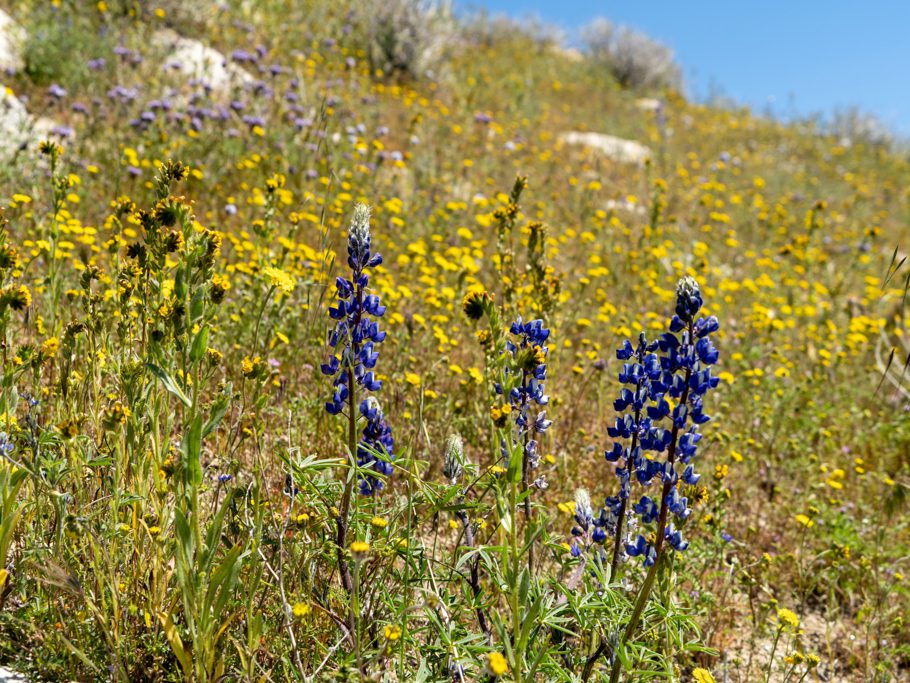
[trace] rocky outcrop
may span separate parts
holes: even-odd
[[[651,150],[637,141],[625,139],[605,134],[589,132],[565,132],[559,138],[566,144],[583,146],[597,151],[612,160],[621,163],[641,164],[651,156]]]
[[[4,667],[0,667],[0,683],[27,683],[27,679],[23,676]]]
[[[26,31],[18,24],[4,11],[0,10],[0,72],[20,71],[24,66],[24,48],[26,37]]]
[[[176,71],[189,79],[195,79],[215,91],[227,91],[255,81],[254,77],[243,68],[231,62],[225,55],[197,40],[184,37],[171,30],[165,29],[156,33],[154,37],[155,44],[166,52],[164,67],[168,70]]]

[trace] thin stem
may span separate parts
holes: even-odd
[[[525,529],[526,537],[529,533],[531,518],[531,505],[529,488],[530,466],[527,449],[529,438],[528,434],[529,430],[527,424],[522,429],[523,442],[522,459],[522,493],[524,497],[523,505],[525,518]],[[521,412],[525,417],[527,423],[528,401],[526,392],[527,382],[527,372],[522,370],[522,405]],[[529,574],[533,576],[533,563],[534,559],[533,542],[530,542],[528,550],[528,568]]]
[[[522,683],[522,662],[523,658],[517,647],[521,631],[519,561],[519,552],[516,514],[517,510],[517,487],[514,477],[510,477],[510,513],[511,517],[510,524],[511,584],[510,597],[512,616],[512,637],[514,662],[512,667],[514,683]]]
[[[284,539],[289,526],[294,504],[294,490],[295,486],[292,466],[288,471],[290,478],[290,494],[283,525],[278,538],[278,552],[279,558],[278,585],[283,608],[284,624],[288,633],[295,664],[299,672],[304,672],[299,650],[290,617],[290,607],[286,595],[284,583],[285,552]],[[290,416],[289,414],[288,437],[290,442]]]
[[[266,296],[263,301],[258,313],[256,321],[253,345],[252,347],[255,352],[258,345],[258,341],[261,322],[263,318],[266,307],[270,299],[276,288],[273,284],[268,291]]]
[[[640,589],[634,606],[632,615],[623,636],[620,648],[624,649],[630,638],[633,635],[645,606],[657,575],[657,570],[662,558],[658,556],[654,563],[650,568],[645,580]],[[611,672],[610,683],[618,683],[622,665],[620,657],[617,655],[614,660],[613,666]]]
[[[770,679],[772,670],[773,668],[774,658],[782,630],[782,628],[778,627],[773,644],[769,660],[768,667],[765,678],[765,683],[768,683]]]
[[[348,528],[348,518],[355,478],[353,472],[356,465],[357,438],[356,425],[355,382],[353,370],[347,369],[349,395],[348,416],[349,420],[348,439],[348,446],[350,462],[349,476],[347,478],[337,521],[337,533],[336,537],[337,555],[342,584],[346,592],[350,594],[353,586],[349,567],[345,555],[345,551]]]
[[[360,561],[355,559],[354,568],[354,577],[352,597],[353,633],[354,648],[358,669],[361,675],[365,673],[360,644],[361,637],[360,630]]]
[[[604,654],[608,649],[607,641],[602,638],[598,646],[592,654],[587,659],[582,673],[581,680],[585,683],[588,681],[592,673],[597,662]]]
[[[479,565],[480,557],[476,553],[470,564],[470,583],[476,604],[475,610],[478,620],[478,624],[488,639],[492,636],[483,607],[480,603],[481,587],[479,577]],[[463,525],[465,536],[465,546],[473,548],[475,544],[473,529],[467,513],[463,510],[459,510],[457,516]]]

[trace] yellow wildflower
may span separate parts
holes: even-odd
[[[789,628],[794,631],[798,628],[799,622],[798,616],[790,610],[786,609],[780,609],[778,612],[778,620],[779,618],[781,628]]]
[[[263,269],[263,271],[272,286],[277,288],[286,294],[290,294],[296,288],[296,282],[295,278],[281,269],[269,266]]]
[[[488,654],[488,665],[490,672],[493,676],[499,677],[505,675],[509,670],[508,664],[504,656],[498,652],[492,652]]]

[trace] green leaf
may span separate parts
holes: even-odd
[[[192,363],[198,363],[205,355],[207,348],[207,343],[209,331],[209,327],[206,325],[201,328],[194,338],[192,344],[189,357]]]
[[[183,268],[179,268],[176,272],[174,280],[174,285],[173,290],[177,299],[182,301],[186,295],[187,291],[186,277]]]
[[[231,596],[238,580],[241,567],[240,559],[242,550],[241,545],[236,545],[226,554],[224,559],[213,572],[206,596],[206,602],[210,607],[211,613],[215,620],[221,622],[221,614]]]
[[[14,414],[18,404],[19,396],[18,390],[15,386],[11,386],[6,391],[2,392],[3,398],[2,406],[8,414]]]
[[[196,594],[196,585],[198,578],[194,566],[194,537],[184,513],[178,508],[175,512],[175,527],[177,539],[175,566],[178,581],[185,605],[193,604]],[[188,608],[185,614],[188,620],[192,619],[192,614]]]
[[[209,574],[216,553],[220,545],[220,538],[224,517],[231,504],[231,500],[229,496],[218,509],[209,524],[209,527],[206,533],[204,555],[200,564],[200,569],[204,574]]]
[[[202,287],[198,287],[195,291],[190,304],[190,314],[189,318],[191,322],[196,322],[202,317],[204,310],[204,303],[205,289]]]
[[[160,379],[167,391],[175,396],[187,407],[191,407],[191,401],[168,373],[158,366],[152,363],[145,363],[150,372]]]
[[[212,403],[209,418],[202,431],[202,438],[204,439],[210,435],[217,427],[223,419],[230,404],[233,392],[231,384],[229,382],[222,392]]]

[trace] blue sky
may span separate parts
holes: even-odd
[[[879,117],[888,127],[904,136],[910,135],[910,1],[872,0],[861,2],[806,0],[599,0],[455,0],[458,9],[484,8],[518,17],[535,16],[561,27],[576,42],[579,28],[597,15],[639,29],[671,46],[682,66],[690,96],[703,99],[714,92],[762,112],[770,109],[778,116],[804,115],[854,105]]]

